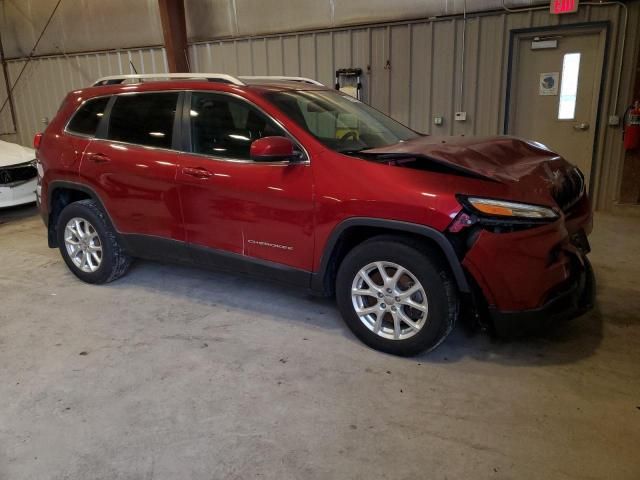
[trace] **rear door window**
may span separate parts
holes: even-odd
[[[92,99],[85,102],[74,115],[67,127],[67,130],[73,133],[90,136],[95,136],[98,126],[103,116],[110,97],[102,97],[100,98]]]
[[[247,102],[228,95],[202,92],[193,92],[191,96],[190,119],[192,150],[195,153],[234,159],[250,159],[250,145],[256,139],[268,136],[286,136],[286,133],[269,118]]]
[[[174,92],[151,93],[129,94],[117,96],[114,104],[111,110],[109,122],[108,139],[141,145],[168,149],[172,147],[173,137],[173,127],[179,92]]]

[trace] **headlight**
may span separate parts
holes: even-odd
[[[499,200],[476,197],[466,197],[463,201],[476,213],[480,215],[505,218],[517,218],[533,220],[550,220],[558,218],[558,214],[552,209],[544,206]]]

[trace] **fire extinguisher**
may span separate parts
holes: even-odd
[[[640,148],[640,101],[636,100],[627,110],[624,117],[624,129],[623,131],[624,147],[626,151],[633,150]]]

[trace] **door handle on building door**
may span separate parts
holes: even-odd
[[[580,131],[585,131],[589,129],[590,127],[591,126],[587,123],[582,122],[573,126],[574,129]]]

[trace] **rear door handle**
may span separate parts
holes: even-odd
[[[201,167],[196,168],[188,167],[182,167],[182,173],[196,178],[205,179],[211,177],[213,174],[207,170]]]
[[[590,125],[587,123],[583,123],[585,122],[577,124],[572,127],[576,130],[581,131],[585,131],[589,129]]]
[[[98,164],[102,163],[106,163],[110,162],[110,158],[107,156],[103,154],[99,153],[93,153],[88,155],[89,160],[93,161],[93,162]]]

